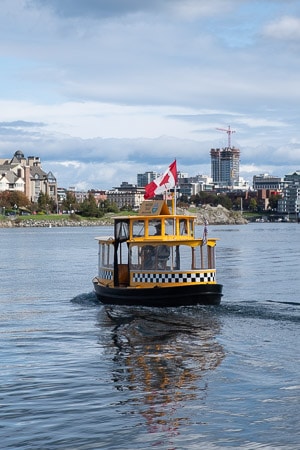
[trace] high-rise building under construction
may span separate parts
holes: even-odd
[[[228,146],[222,149],[218,148],[210,150],[211,162],[211,175],[213,182],[221,187],[230,187],[237,186],[239,182],[239,170],[240,154],[240,150],[231,145],[230,139],[231,135],[234,131],[230,130],[230,126],[227,130],[219,129],[222,131],[226,131],[228,135]]]

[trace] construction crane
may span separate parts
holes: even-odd
[[[229,124],[228,129],[218,128],[216,128],[217,130],[226,132],[228,135],[228,148],[231,148],[231,134],[237,132],[233,130],[232,131]]]

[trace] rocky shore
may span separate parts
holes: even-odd
[[[0,228],[16,228],[39,227],[47,228],[58,227],[83,227],[106,226],[112,225],[112,219],[107,217],[99,220],[87,220],[83,219],[77,220],[68,219],[58,220],[52,220],[45,218],[39,220],[27,219],[6,219],[0,221]],[[196,216],[197,216],[196,223],[200,225],[205,223],[205,221],[209,224],[246,224],[248,222],[240,212],[230,211],[220,205],[213,207],[209,205],[205,205],[197,211]],[[184,212],[180,210],[178,210],[179,214]],[[185,214],[190,214],[186,209]]]
[[[236,211],[228,210],[219,204],[216,208],[209,205],[204,205],[197,213],[197,217],[196,224],[204,224],[206,220],[207,224],[246,224],[249,222],[243,216],[240,211]]]

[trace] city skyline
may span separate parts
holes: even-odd
[[[74,186],[79,190],[108,189],[125,181],[136,184],[136,174],[151,171],[161,173],[176,158],[179,171],[192,175],[202,174],[211,175],[209,149],[226,147],[228,135],[224,131],[229,125],[234,132],[230,143],[240,150],[240,176],[251,183],[254,174],[267,173],[282,177],[300,168],[299,90],[300,5],[297,0],[263,0],[259,2],[250,0],[212,0],[208,3],[195,0],[171,0],[144,2],[133,0],[66,1],[54,0],[3,0],[1,4],[1,41],[0,160],[19,150],[28,156],[39,154],[45,171],[52,171],[61,186]]]

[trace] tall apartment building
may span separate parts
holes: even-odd
[[[158,176],[157,172],[150,171],[148,172],[137,174],[137,187],[144,187],[158,177]]]
[[[213,183],[221,187],[227,187],[232,188],[239,183],[239,172],[240,154],[240,150],[234,147],[221,148],[214,149],[213,147],[210,151],[211,161],[211,176],[213,180]]]

